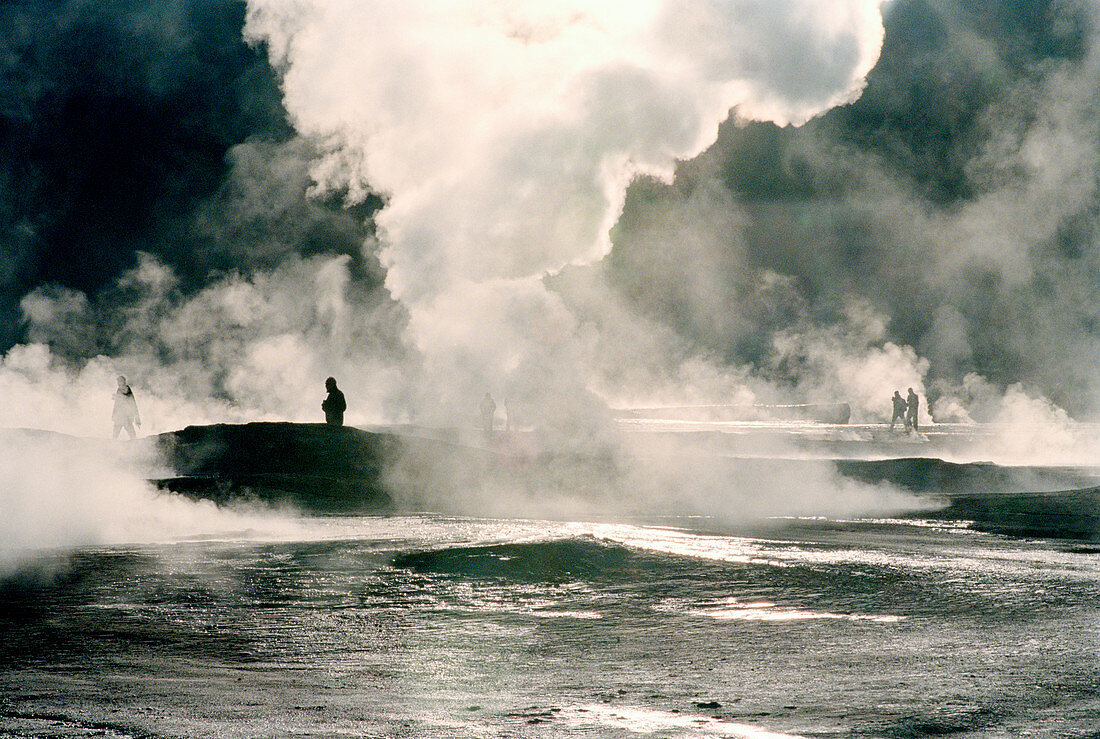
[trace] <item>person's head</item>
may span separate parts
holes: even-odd
[[[325,382],[326,390],[331,391],[335,390],[338,386],[334,377],[328,377]]]
[[[900,391],[896,389],[894,395],[900,397]]]
[[[117,378],[117,385],[119,389],[123,389],[127,387],[127,380],[125,376],[119,375]]]
[[[911,387],[907,389],[909,394],[913,394],[914,392],[912,388]]]

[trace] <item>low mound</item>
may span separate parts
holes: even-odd
[[[836,465],[839,472],[848,477],[873,484],[886,483],[914,492],[929,495],[948,503],[946,507],[927,515],[943,519],[971,521],[976,529],[1005,535],[1079,539],[1100,539],[1100,490],[1096,468],[1026,466],[1012,467],[983,463],[953,463],[934,458],[899,458],[879,460],[837,460]]]
[[[1019,537],[1038,537],[1085,540],[1100,540],[1100,486],[1086,489],[1039,493],[1019,493],[951,496],[949,506],[935,514],[943,518],[972,521],[978,530]]]
[[[155,445],[174,476],[154,480],[158,487],[191,497],[209,499],[221,504],[252,498],[271,503],[289,503],[306,510],[321,512],[354,512],[379,510],[390,506],[391,500],[383,485],[383,470],[398,455],[401,446],[397,437],[348,427],[332,427],[322,424],[269,423],[250,423],[238,425],[222,424],[206,426],[193,426],[155,436]]]
[[[1071,467],[1041,466],[1025,466],[1013,467],[980,462],[955,463],[936,458],[915,457],[872,460],[836,460],[835,465],[843,476],[873,484],[886,483],[917,493],[927,493],[944,496],[1049,492],[1073,490],[1095,486],[1100,483],[1096,470]]]
[[[420,572],[490,579],[503,578],[511,580],[568,582],[579,579],[592,580],[614,575],[620,576],[634,566],[635,553],[622,546],[601,542],[592,537],[533,542],[467,546],[402,554],[393,560],[394,566]]]

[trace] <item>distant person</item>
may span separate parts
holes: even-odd
[[[332,377],[326,379],[325,386],[328,394],[324,401],[321,403],[321,407],[325,414],[326,423],[331,426],[342,426],[344,414],[347,406],[344,394],[338,389],[336,380]]]
[[[912,388],[909,387],[906,404],[907,409],[906,422],[907,427],[911,427],[914,431],[918,431],[918,414],[919,398]]]
[[[114,397],[114,402],[112,414],[113,428],[113,438],[117,439],[121,431],[125,429],[131,439],[136,438],[134,425],[141,427],[140,415],[133,392],[128,384],[125,376],[119,375],[117,379],[117,387]]]
[[[495,401],[487,391],[480,405],[481,417],[482,415],[483,428],[487,435],[491,435],[493,430],[493,424],[496,407]]]
[[[891,431],[894,429],[896,421],[901,420],[904,426],[908,429],[909,424],[906,417],[907,405],[906,399],[901,396],[900,391],[895,390],[892,399],[893,412],[890,424]]]

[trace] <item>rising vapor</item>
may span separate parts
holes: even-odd
[[[839,106],[797,128],[730,120],[707,152],[680,167],[673,186],[642,182],[631,189],[606,265],[607,277],[628,299],[630,306],[734,365],[748,365],[774,385],[852,401],[864,417],[882,419],[886,410],[879,387],[925,386],[942,420],[1020,420],[1011,409],[1018,396],[1048,397],[1080,419],[1093,418],[1100,407],[1100,385],[1093,369],[1099,349],[1095,309],[1100,278],[1096,247],[1097,165],[1095,12],[1090,4],[1053,2],[1027,3],[905,2],[887,6],[882,54],[858,100]],[[685,244],[670,257],[668,243]]]
[[[361,3],[158,1],[140,9],[125,3],[4,5],[1,105],[6,157],[0,165],[3,343],[4,423],[97,434],[115,372],[131,376],[157,431],[193,422],[258,418],[314,419],[323,376],[337,374],[352,399],[348,422],[469,422],[485,389],[532,406],[531,415],[570,429],[602,404],[844,400],[862,420],[883,419],[889,388],[915,386],[948,419],[993,420],[1024,398],[1086,418],[1099,404],[1095,377],[1095,175],[1093,18],[1086,6],[1058,2],[971,7],[967,2],[821,3],[688,2],[523,4],[471,3],[393,8]]]
[[[459,407],[485,387],[518,395],[529,404],[538,394],[568,395],[589,385],[576,317],[540,281],[566,266],[596,262],[610,251],[609,231],[619,216],[627,187],[640,173],[668,181],[678,160],[693,157],[710,144],[732,107],[745,117],[797,123],[857,94],[878,53],[883,33],[878,1],[771,3],[756,2],[530,3],[508,8],[494,2],[393,5],[355,2],[282,3],[250,2],[246,36],[265,45],[282,77],[285,104],[296,129],[325,152],[312,169],[317,193],[342,192],[353,202],[371,192],[383,193],[386,205],[376,214],[387,290],[408,310],[410,335],[445,406]],[[545,367],[531,383],[532,366]],[[558,387],[536,387],[549,379]]]

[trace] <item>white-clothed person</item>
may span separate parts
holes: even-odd
[[[114,397],[114,403],[112,415],[113,427],[113,438],[117,439],[121,431],[125,429],[132,440],[136,437],[134,426],[141,426],[140,416],[133,392],[124,376],[120,375],[117,379],[118,384]]]

